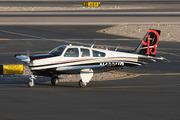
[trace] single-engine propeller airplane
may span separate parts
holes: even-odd
[[[32,73],[28,84],[29,88],[34,86],[34,81],[35,77],[34,75],[46,76],[51,77],[51,81],[52,85],[57,85],[59,82],[58,76],[61,74],[80,74],[81,79],[79,82],[79,86],[82,87],[86,87],[93,75],[93,73],[105,72],[113,70],[121,69],[129,67],[139,66],[158,61],[166,61],[168,60],[162,57],[155,57],[158,43],[158,41],[160,34],[160,30],[150,29],[144,37],[139,45],[135,50],[128,52],[123,52],[101,49],[93,48],[93,44],[91,47],[76,46],[69,44],[71,45],[63,45],[55,48],[48,53],[47,54],[43,54],[30,56],[21,55],[17,54],[13,56],[17,58],[22,60],[21,61],[28,63],[30,69]]]

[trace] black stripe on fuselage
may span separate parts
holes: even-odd
[[[73,63],[77,62],[88,61],[86,60],[80,60],[76,61],[64,62],[60,63],[48,64],[35,66],[28,66],[31,67],[41,67],[54,65],[59,65],[64,64],[71,63],[75,62]],[[91,58],[91,60],[92,60],[92,59]]]
[[[72,60],[71,62],[67,62],[52,64],[43,65],[37,66],[28,66],[32,68],[40,67],[51,66],[56,65],[60,65],[69,63],[73,63]],[[130,65],[132,62],[132,65],[134,65],[138,64],[145,65],[145,64],[141,62],[129,61],[121,61],[125,63],[123,64],[126,64]],[[96,63],[90,63],[82,64],[70,65],[73,66],[81,66],[94,65],[101,65],[99,64],[103,62],[98,62]],[[74,63],[77,62],[81,62],[79,61],[74,61]],[[87,61],[85,60],[80,60],[83,61]],[[107,63],[109,63],[108,61]],[[54,68],[56,68],[55,66]],[[105,63],[105,62],[104,61],[104,63]],[[126,63],[126,62],[127,62],[128,63]],[[133,64],[133,63],[134,63],[135,64]],[[138,66],[139,65],[137,65],[137,66]],[[50,68],[49,67],[49,69],[50,69]]]

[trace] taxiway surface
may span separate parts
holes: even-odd
[[[180,1],[178,0],[171,0],[173,1],[165,0],[153,0],[149,1],[145,0],[141,0],[121,1],[115,1],[109,0],[106,1],[100,0],[100,7],[104,8],[114,8],[115,6],[118,7],[137,7],[155,7],[156,9],[160,9],[165,8],[169,10],[178,9],[180,9],[178,6],[180,3]],[[31,7],[35,6],[44,7],[82,7],[82,2],[84,2],[83,0],[75,1],[54,1],[51,0],[47,1],[1,1],[0,6],[6,6],[15,7],[13,6],[20,7]]]
[[[78,12],[80,11],[73,12],[69,11],[63,12],[1,12],[0,15],[0,21],[1,21],[0,25],[116,25],[124,23],[135,24],[157,24],[158,22],[168,24],[179,24],[180,18],[180,12],[134,12],[133,10],[129,12],[125,12],[117,11],[119,12],[112,11],[106,12],[108,11],[103,11],[99,12],[95,11]]]
[[[141,24],[143,23],[150,24],[159,22],[162,23],[169,23],[173,24],[175,22],[179,24],[180,18],[180,12],[179,14],[180,9],[179,4],[180,6],[180,1],[174,0],[176,1],[164,1],[159,1],[101,1],[101,9],[95,8],[97,9],[86,8],[82,9],[82,5],[82,1],[48,1],[43,1],[39,2],[35,1],[17,1],[11,2],[7,1],[1,2],[0,7],[32,7],[30,6],[39,7],[45,7],[41,10],[37,10],[32,11],[31,9],[23,11],[16,11],[16,8],[12,11],[3,11],[3,8],[0,14],[0,25],[57,25],[103,25],[115,25],[123,23],[137,23]],[[46,10],[46,7],[66,7],[61,10]],[[114,7],[119,5],[119,9]],[[69,6],[69,10],[67,10],[68,8]],[[81,8],[80,10],[77,9]]]
[[[43,120],[52,120],[63,119],[70,120],[84,119],[89,120],[96,119],[101,120],[112,119],[117,120],[121,119],[126,120],[170,120],[179,120],[180,118],[179,112],[180,90],[180,67],[180,57],[179,50],[180,42],[167,42],[159,41],[157,52],[157,56],[162,56],[170,60],[172,63],[157,62],[144,66],[121,70],[116,72],[125,72],[132,75],[131,77],[120,79],[105,81],[93,81],[88,84],[87,88],[82,89],[78,87],[78,83],[72,82],[62,82],[57,86],[52,86],[50,82],[36,83],[35,87],[31,89],[25,84],[0,84],[0,120],[30,120],[34,119]],[[27,41],[31,42],[30,55],[46,53],[55,47],[66,44],[70,44],[90,46],[96,41],[95,47],[103,48],[108,47],[113,50],[119,43],[120,45],[119,50],[126,51],[135,49],[141,40],[133,38],[97,33],[96,31],[109,27],[113,24],[116,24],[126,22],[133,23],[152,22],[157,23],[158,21],[163,22],[180,22],[179,11],[179,1],[142,1],[129,2],[124,1],[118,2],[101,2],[107,7],[114,7],[114,4],[121,4],[123,8],[128,6],[133,7],[143,6],[148,7],[154,7],[154,9],[145,9],[139,10],[135,9],[125,10],[93,10],[98,15],[93,15],[92,10],[85,11],[51,11],[39,12],[35,11],[25,12],[0,12],[0,24],[7,23],[0,27],[0,64],[9,64],[18,63],[17,59],[13,58],[13,54],[26,54],[27,48]],[[16,2],[1,2],[0,6],[34,6],[51,7],[59,5],[69,7],[79,6],[80,2],[65,3],[59,2],[42,2],[24,2],[20,1]],[[25,23],[32,22],[27,26],[16,26],[24,22]],[[32,26],[32,23],[39,24],[43,24],[40,26]],[[141,11],[146,12],[154,13],[152,14],[145,14]],[[75,22],[79,24],[85,23],[79,26],[74,24]],[[167,12],[162,14],[157,14],[157,12]],[[107,25],[98,25],[103,22]],[[57,25],[46,25],[44,24],[52,24],[54,23]],[[15,26],[9,26],[11,22]],[[126,11],[127,15],[121,14]],[[173,12],[173,16],[169,13],[168,12]],[[84,24],[95,24],[97,25],[87,25]],[[60,25],[58,24],[67,24],[65,25]],[[72,25],[67,25],[71,23]]]

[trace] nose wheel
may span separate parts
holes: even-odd
[[[79,82],[79,87],[84,88],[87,86],[87,83],[82,81],[81,79]]]
[[[35,83],[34,85],[34,81],[29,81],[28,84],[29,87],[34,87]]]
[[[51,78],[51,84],[54,85],[58,85],[59,81],[59,78],[56,76],[55,76]]]
[[[32,74],[34,73],[31,73],[31,77],[29,78],[30,80],[28,83],[29,88],[30,87],[34,87],[35,83],[34,84],[34,79],[36,79],[36,77]]]

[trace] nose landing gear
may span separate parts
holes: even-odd
[[[36,76],[33,75],[33,73],[31,73],[31,77],[29,78],[30,80],[28,83],[29,88],[30,87],[34,87],[35,83],[34,84],[34,79],[36,79]]]

